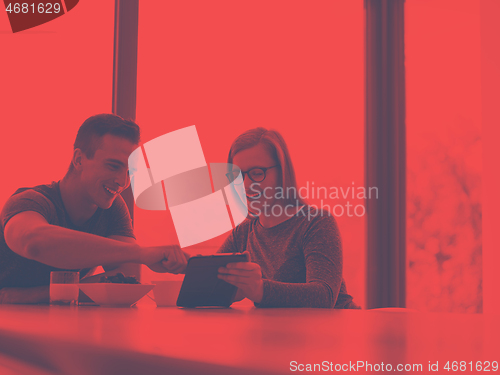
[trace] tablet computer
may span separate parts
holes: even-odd
[[[180,290],[177,302],[177,306],[182,307],[229,307],[233,300],[237,291],[237,287],[226,282],[218,278],[218,269],[225,266],[229,263],[248,261],[246,255],[239,253],[231,253],[227,254],[220,254],[208,256],[196,256],[189,258],[183,283]]]

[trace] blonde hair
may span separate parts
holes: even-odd
[[[269,130],[262,127],[252,129],[248,130],[237,137],[232,144],[228,156],[228,163],[232,164],[234,156],[239,152],[253,147],[263,143],[269,150],[271,155],[280,166],[281,174],[281,185],[285,199],[289,203],[300,205],[307,204],[300,196],[298,192],[295,174],[289,151],[285,141],[281,134],[275,130]],[[295,198],[287,197],[290,187],[294,192]]]

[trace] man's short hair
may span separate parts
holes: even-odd
[[[140,138],[140,128],[136,123],[130,120],[126,120],[119,116],[112,114],[99,114],[90,117],[80,126],[74,144],[74,149],[79,149],[85,154],[88,159],[92,159],[101,142],[101,139],[104,135],[109,134],[127,139],[134,144],[139,144]],[[73,171],[73,163],[70,164],[69,172]]]

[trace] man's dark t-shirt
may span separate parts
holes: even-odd
[[[5,242],[4,229],[8,221],[14,216],[21,212],[32,211],[39,213],[51,224],[70,229],[106,237],[116,235],[134,238],[132,225],[128,209],[121,196],[117,196],[109,209],[98,208],[92,217],[80,227],[74,226],[64,206],[59,187],[59,182],[54,182],[48,185],[42,185],[31,188],[20,188],[6,202],[0,214],[0,287],[28,287],[48,285],[50,281],[50,272],[59,269],[36,261],[25,258],[12,251]],[[80,278],[88,273],[90,269],[80,269]]]

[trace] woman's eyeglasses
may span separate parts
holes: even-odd
[[[241,171],[242,177],[242,182],[244,179],[247,174],[251,181],[256,182],[262,182],[266,177],[266,171],[269,169],[274,168],[279,166],[277,165],[266,168],[262,168],[260,167],[252,168],[247,171]],[[228,173],[226,173],[226,175],[230,183],[234,182],[240,174],[240,170],[238,169],[239,170],[234,170]]]

